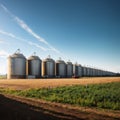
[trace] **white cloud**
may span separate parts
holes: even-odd
[[[60,51],[55,48],[48,43],[45,39],[41,37],[32,30],[25,22],[18,17],[12,14],[5,6],[1,4],[1,6],[5,12],[7,12],[16,22],[19,26],[31,35],[39,41],[47,45],[50,49],[51,50],[57,53],[60,53]]]
[[[3,50],[0,50],[0,57],[4,58],[8,56],[9,54],[9,53]]]
[[[0,74],[6,74],[7,72],[7,61],[6,56],[2,56],[2,58],[0,55]],[[0,50],[0,54],[2,51],[2,54],[5,54],[8,53],[3,50]]]

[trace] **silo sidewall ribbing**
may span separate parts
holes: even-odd
[[[58,77],[65,78],[66,76],[66,65],[63,63],[56,63],[56,76]]]
[[[42,73],[43,77],[51,78],[55,77],[55,62],[51,60],[46,60],[42,62]]]
[[[46,74],[49,76],[47,77],[51,77],[50,78],[55,76],[55,63],[53,62],[47,61],[46,64]]]
[[[73,65],[72,64],[68,64],[66,65],[67,69],[66,68],[67,72],[67,77],[70,77],[68,78],[72,77],[73,73]]]
[[[13,77],[13,79],[18,78],[26,78],[26,59],[20,58],[13,58],[9,57],[8,60],[8,79],[12,79]]]
[[[32,59],[34,60],[28,60],[28,75],[32,75],[36,77],[34,78],[40,78],[41,76],[41,61],[37,59]]]

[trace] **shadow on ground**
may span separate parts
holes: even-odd
[[[65,115],[64,113],[60,113],[59,116],[58,118],[57,115],[57,114],[59,114],[52,111],[46,111],[45,109],[38,107],[37,107],[24,103],[8,98],[3,95],[0,95],[0,120],[82,120],[84,119],[77,118],[73,116],[69,115]],[[55,114],[56,116],[53,115]]]

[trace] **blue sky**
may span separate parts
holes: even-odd
[[[60,57],[66,61],[71,60],[74,64],[77,60],[78,64],[87,65],[116,72],[120,72],[120,22],[120,0],[0,0],[0,73],[7,73],[7,64],[6,59],[8,55],[13,54],[19,47],[22,53],[27,57],[31,55],[35,52],[42,59],[46,58],[49,55],[56,60]]]

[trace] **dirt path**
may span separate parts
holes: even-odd
[[[96,110],[88,108],[79,108],[68,105],[63,105],[63,104],[47,102],[42,100],[26,98],[22,97],[8,95],[4,95],[0,94],[0,120],[119,120],[120,118],[120,111],[113,113],[114,112],[102,111]]]
[[[96,78],[92,77],[87,77],[89,78],[83,78],[75,79],[71,78],[61,79],[9,79],[11,80],[4,79],[0,79],[0,87],[6,88],[17,89],[23,89],[36,88],[51,87],[65,86],[72,85],[79,85],[94,84],[105,83],[119,81],[120,83],[120,77],[94,77]]]

